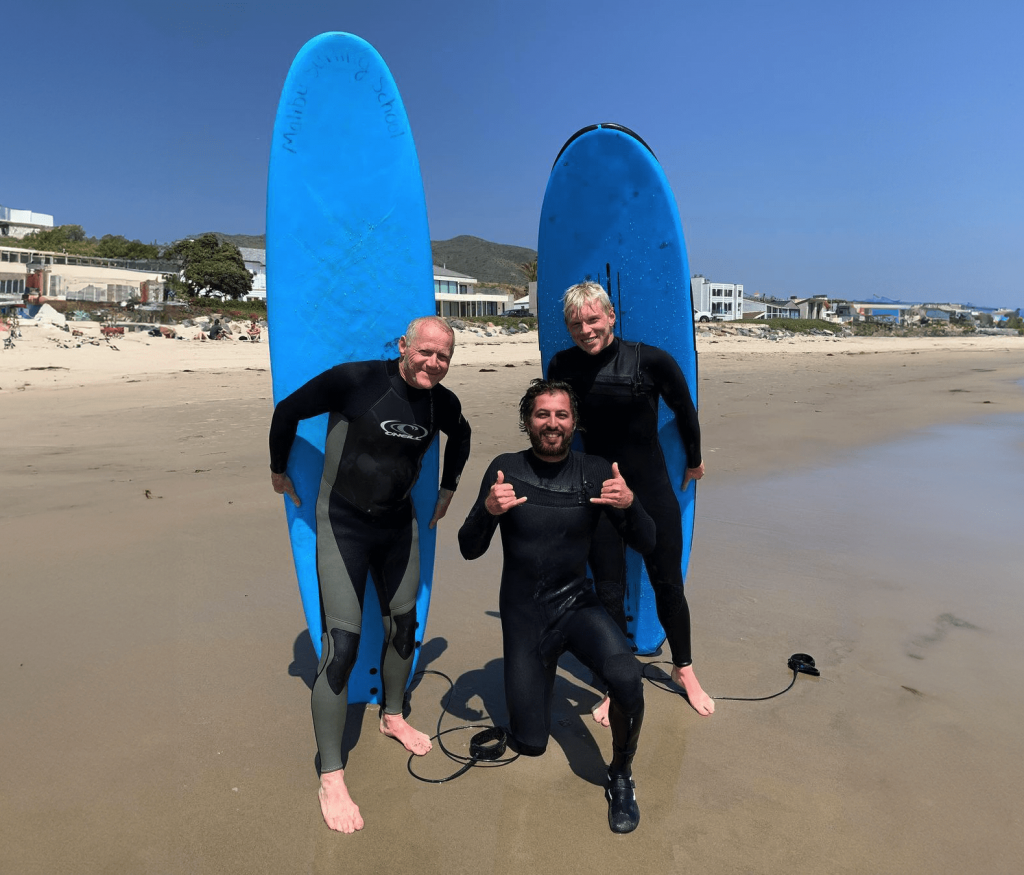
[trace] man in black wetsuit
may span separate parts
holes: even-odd
[[[658,396],[674,412],[688,462],[682,486],[704,477],[698,417],[684,375],[673,357],[659,348],[621,340],[614,336],[615,314],[607,294],[598,283],[586,282],[569,288],[563,298],[565,322],[576,347],[558,352],[549,363],[548,377],[570,383],[579,398],[584,450],[618,464],[657,527],[657,540],[654,550],[643,557],[656,599],[657,612],[669,644],[673,663],[672,680],[684,689],[691,706],[704,717],[714,712],[714,702],[701,688],[692,666],[689,606],[686,601],[681,566],[683,544],[680,507],[672,488],[658,436]],[[605,524],[596,536],[589,560],[598,597],[624,632],[625,556],[622,540]],[[606,724],[607,699],[595,711],[595,719]]]
[[[614,832],[631,832],[640,821],[631,773],[644,712],[642,677],[627,639],[604,610],[586,576],[587,556],[599,519],[608,518],[610,526],[634,548],[644,552],[654,545],[654,525],[614,466],[599,458],[570,451],[576,420],[576,404],[569,387],[563,383],[535,380],[520,403],[520,427],[529,434],[532,450],[498,456],[485,473],[478,498],[459,533],[460,550],[467,560],[484,555],[496,528],[500,527],[504,561],[499,598],[503,640],[505,690],[513,750],[534,757],[545,752],[550,730],[551,704],[558,656],[568,650],[606,682],[609,692],[613,750],[606,793],[609,805],[609,825]]]
[[[330,828],[350,833],[363,827],[363,820],[345,785],[341,748],[347,704],[346,685],[357,655],[367,572],[371,573],[384,614],[386,648],[381,669],[384,705],[379,730],[401,742],[411,753],[423,755],[432,747],[428,736],[412,728],[403,717],[404,696],[415,647],[415,607],[419,578],[418,541],[410,493],[429,445],[439,430],[447,435],[441,488],[429,527],[445,515],[469,454],[470,430],[455,394],[438,384],[447,373],[454,347],[454,333],[444,320],[434,316],[415,319],[399,342],[400,359],[340,364],[311,380],[275,406],[270,434],[272,488],[300,503],[285,469],[299,420],[329,413],[323,476],[316,507],[318,572],[323,620],[322,653],[311,697],[314,729],[320,758],[321,775],[319,796],[325,821]]]

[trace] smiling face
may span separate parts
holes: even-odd
[[[534,399],[533,407],[526,424],[533,451],[537,456],[546,461],[559,461],[568,455],[575,429],[575,423],[569,396],[562,390],[537,395]]]
[[[420,325],[414,333],[402,337],[399,341],[400,363],[399,368],[402,378],[412,387],[429,390],[439,383],[447,373],[450,365],[454,344],[453,337],[437,325],[428,321]]]
[[[598,301],[593,299],[571,314],[566,323],[571,337],[577,346],[589,354],[595,355],[607,347],[614,338],[615,315],[613,310],[606,308]]]

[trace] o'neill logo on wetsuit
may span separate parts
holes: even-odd
[[[407,439],[416,440],[421,440],[428,434],[428,430],[419,425],[415,424],[402,423],[396,420],[381,421],[381,427],[384,432],[390,436]]]

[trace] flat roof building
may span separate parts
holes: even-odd
[[[52,229],[54,224],[52,215],[38,213],[28,210],[18,210],[0,206],[0,238],[9,237],[20,239],[34,232]]]
[[[705,311],[724,321],[738,320],[743,318],[744,293],[742,284],[716,282],[698,274],[691,277],[691,291],[694,309]]]

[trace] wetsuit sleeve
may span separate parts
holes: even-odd
[[[654,522],[643,507],[639,499],[634,492],[634,500],[630,507],[624,510],[609,507],[605,509],[619,534],[630,548],[643,555],[652,551],[656,544],[656,527]]]
[[[641,503],[634,491],[634,499],[630,507],[624,510],[604,505],[603,510],[620,536],[630,548],[643,555],[652,551],[656,543],[656,525]],[[611,467],[605,460],[590,456],[587,464],[600,464],[600,470],[592,474],[588,471],[590,481],[594,483],[602,483],[613,475]]]
[[[360,366],[364,363],[337,366],[315,377],[278,403],[274,411],[270,431],[270,466],[273,473],[284,473],[287,467],[288,458],[300,421],[333,411],[344,410],[346,400],[357,390],[367,386],[371,375],[368,369]]]
[[[642,366],[651,376],[659,393],[676,417],[676,421],[686,455],[688,468],[697,468],[702,462],[700,429],[698,415],[686,379],[674,358],[666,352],[655,347],[642,346]]]
[[[439,399],[440,417],[439,426],[446,436],[443,470],[440,483],[441,488],[454,491],[457,487],[470,453],[471,437],[471,429],[461,410],[461,403],[454,393],[446,389]]]
[[[463,557],[468,560],[478,558],[486,552],[501,517],[490,514],[485,507],[485,502],[491,487],[497,478],[497,472],[500,468],[499,457],[490,464],[483,477],[477,499],[458,533],[459,546]]]

